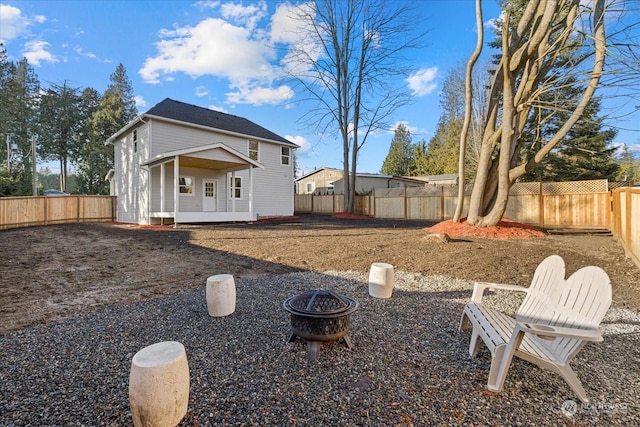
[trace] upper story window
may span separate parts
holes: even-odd
[[[134,129],[133,132],[133,147],[134,153],[137,153],[138,144],[138,140],[137,129]]]
[[[281,164],[284,165],[290,165],[290,161],[291,151],[290,147],[283,147],[285,146],[281,147]]]
[[[255,140],[249,140],[249,145],[248,152],[249,156],[252,160],[259,161],[259,141]]]

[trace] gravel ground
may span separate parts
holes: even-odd
[[[457,332],[462,305],[470,298],[471,282],[439,276],[425,276],[397,271],[395,295],[386,301],[369,297],[366,275],[357,272],[295,273],[268,277],[236,279],[237,295],[236,313],[224,318],[212,318],[206,313],[205,288],[138,302],[113,304],[98,312],[0,334],[0,424],[8,426],[132,425],[127,393],[131,359],[137,350],[159,341],[177,340],[186,346],[191,383],[189,410],[180,426],[322,426],[535,425],[639,425],[640,419],[640,316],[629,310],[612,308],[603,322],[605,342],[586,346],[572,364],[592,401],[588,406],[580,403],[560,376],[516,359],[507,377],[504,393],[494,394],[485,389],[490,359],[485,347],[475,360],[468,357],[469,334]],[[352,317],[350,334],[354,347],[351,351],[341,342],[324,345],[316,362],[307,362],[304,342],[287,343],[290,332],[289,315],[281,306],[285,298],[314,288],[328,288],[355,298],[361,304]],[[514,309],[519,300],[489,297],[507,311]],[[571,417],[562,413],[569,399],[578,402]]]

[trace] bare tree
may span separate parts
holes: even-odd
[[[310,110],[303,119],[323,135],[334,130],[340,135],[343,147],[342,158],[344,170],[345,190],[344,209],[352,213],[355,205],[355,180],[359,152],[373,132],[390,129],[392,113],[412,100],[405,80],[412,70],[403,65],[407,51],[420,46],[425,33],[420,30],[422,23],[418,21],[418,15],[412,10],[410,2],[400,3],[381,0],[318,0],[299,7],[296,18],[299,22],[296,46],[286,59],[289,73],[304,90],[309,99],[317,101],[317,108]]]
[[[527,3],[513,1],[505,3],[504,18],[501,37],[501,56],[498,68],[494,74],[490,91],[478,167],[469,206],[468,222],[477,226],[489,226],[497,224],[504,214],[507,204],[509,190],[517,178],[534,169],[567,134],[581,116],[598,88],[605,69],[605,57],[607,53],[607,39],[605,35],[605,0],[594,0],[588,4],[575,0],[531,0]],[[558,107],[568,113],[565,123],[524,162],[519,162],[520,145],[522,141],[520,135],[533,109],[539,104],[542,94],[551,93],[564,86],[577,81],[585,87],[574,100],[558,100]]]
[[[458,167],[458,173],[459,179],[457,204],[453,219],[454,222],[459,222],[462,215],[465,192],[465,155],[467,151],[467,140],[472,120],[473,100],[473,68],[479,57],[482,50],[483,38],[483,22],[481,4],[481,0],[476,0],[476,20],[478,33],[477,44],[467,64],[465,76],[466,80],[465,89],[465,111],[463,124],[460,139],[460,147]]]

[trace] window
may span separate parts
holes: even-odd
[[[306,192],[308,193],[312,193],[315,189],[315,182],[310,182],[306,184]]]
[[[249,156],[252,160],[259,161],[259,141],[253,140],[249,140],[249,148],[248,150]]]
[[[335,190],[334,182],[329,182],[327,188],[328,193],[334,194],[334,188]]]
[[[179,193],[185,195],[190,195],[192,196],[194,192],[194,181],[195,183],[194,177],[188,176],[180,176],[179,179]]]
[[[231,177],[229,180],[230,185],[229,198],[242,199],[242,179],[243,178],[235,176],[237,177]]]
[[[137,153],[137,146],[138,142],[137,133],[137,129],[134,129],[133,132],[133,147],[134,153]]]
[[[289,165],[290,163],[290,148],[288,147],[283,147],[285,146],[281,147],[281,164],[284,165]]]

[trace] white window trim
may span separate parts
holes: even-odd
[[[195,194],[195,178],[194,176],[184,175],[180,175],[179,178],[178,183],[179,189],[178,187],[178,192],[180,196],[186,196],[193,197]],[[186,184],[184,186],[180,184],[180,179],[183,179],[184,178],[186,183],[186,178],[191,180],[191,192],[181,192],[180,189],[183,188],[187,188]]]
[[[134,154],[137,154],[138,150],[138,134],[137,129],[134,129],[132,133],[133,148]]]
[[[228,186],[228,190],[229,200],[231,200],[235,198],[235,200],[243,200],[244,196],[243,185],[243,177],[239,176],[235,176],[235,178],[233,175],[229,176]],[[232,186],[234,177],[236,180],[240,180],[240,186],[238,187]],[[236,188],[240,190],[240,197],[234,198]]]
[[[291,160],[292,156],[292,151],[290,147],[282,146],[281,145],[280,156],[280,164],[283,166],[290,167],[292,162]],[[282,150],[286,148],[287,149],[288,149],[289,154],[286,156],[282,154]],[[283,161],[284,156],[285,157],[287,157],[288,161],[288,162],[286,165]]]
[[[312,193],[315,191],[316,187],[315,182],[311,181],[312,182],[307,182],[305,186],[306,193]],[[311,190],[310,188],[311,186]]]
[[[259,162],[260,160],[260,152],[261,144],[259,140],[248,140],[247,150],[248,156],[250,159],[251,157],[251,151],[256,151],[256,159],[252,159]],[[257,143],[257,150],[250,150],[251,144],[253,142]]]

